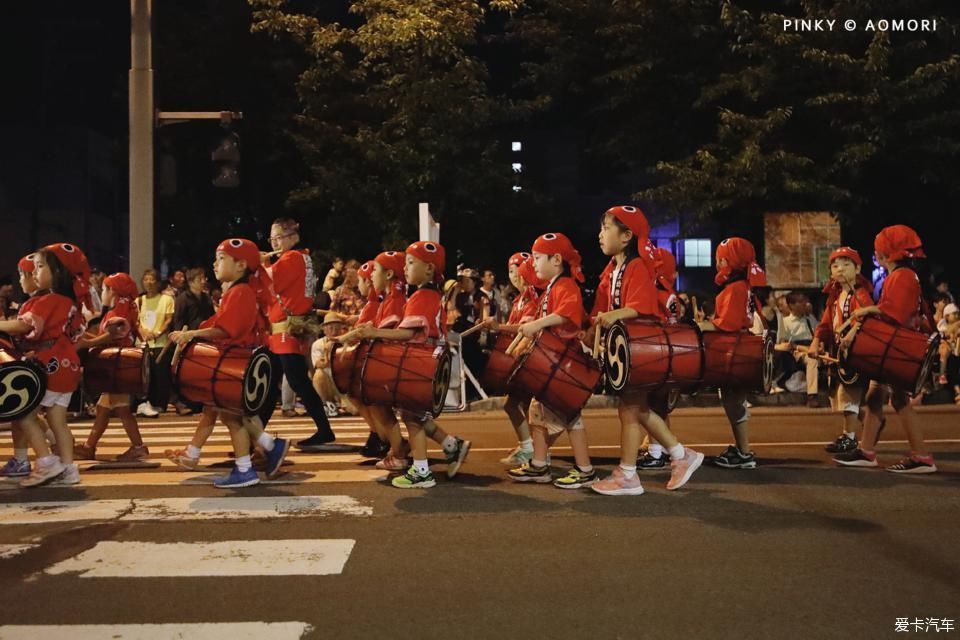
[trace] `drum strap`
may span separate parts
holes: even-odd
[[[557,277],[549,283],[542,298],[540,303],[539,312],[538,316],[542,318],[547,315],[547,311],[550,293],[552,288],[555,283],[560,277]]]
[[[630,260],[625,260],[624,263],[617,267],[612,271],[610,276],[611,280],[610,291],[610,310],[620,309],[622,304],[622,297],[623,275]]]

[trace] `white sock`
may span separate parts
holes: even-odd
[[[250,455],[246,455],[244,456],[240,456],[236,458],[236,466],[239,471],[243,473],[250,471],[252,464]]]
[[[442,446],[443,450],[447,453],[451,453],[455,451],[457,447],[457,442],[456,438],[450,435],[447,435],[442,442]]]
[[[187,448],[186,452],[188,457],[196,459],[199,459],[201,455],[201,449],[191,444]]]
[[[55,444],[56,444],[56,437],[54,431],[51,429],[47,429],[45,432],[45,437],[50,443]]]
[[[413,465],[415,469],[419,475],[423,476],[429,473],[429,464],[428,460],[414,460]]]
[[[636,465],[627,465],[620,463],[619,467],[623,473],[624,477],[628,480],[633,478],[636,474]]]
[[[655,442],[650,444],[648,448],[648,452],[651,457],[655,459],[659,459],[663,456],[664,448],[661,444]]]
[[[26,448],[14,448],[14,457],[17,461],[22,462],[26,462],[28,459],[29,450]]]
[[[855,439],[856,435],[856,433],[854,432],[844,432],[844,433],[847,437],[851,439]]]
[[[546,466],[546,461],[542,460],[540,460],[532,459],[530,465],[535,468],[542,468]]]
[[[274,450],[274,439],[271,435],[266,432],[262,432],[257,438],[257,442],[264,450],[268,452]]]
[[[673,447],[668,450],[672,460],[678,460],[682,459],[685,455],[685,450],[682,444],[679,443]]]
[[[59,462],[59,456],[52,454],[50,455],[41,457],[38,461],[38,465],[44,467],[49,467],[54,465]]]
[[[533,442],[531,437],[527,439],[519,442],[519,447],[521,451],[528,453],[533,453]]]
[[[584,473],[589,473],[593,471],[593,467],[591,463],[590,465],[581,466],[579,465],[575,465],[575,467]]]

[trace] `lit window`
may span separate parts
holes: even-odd
[[[514,192],[519,192],[523,189],[522,188],[520,185],[516,185],[512,187],[512,188]]]
[[[708,239],[685,239],[683,242],[683,263],[685,267],[710,267],[712,254],[711,247],[711,241]]]
[[[511,144],[511,148],[513,152],[518,152],[522,151],[522,143],[519,141],[513,141]]]
[[[512,168],[515,173],[521,173],[522,171],[522,164],[520,163],[512,163]]]

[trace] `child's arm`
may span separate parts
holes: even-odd
[[[174,331],[170,333],[170,339],[178,345],[186,344],[193,339],[199,339],[216,340],[230,337],[222,328],[213,326],[203,329],[183,331]]]
[[[75,344],[77,349],[90,348],[98,347],[102,345],[111,343],[116,339],[109,333],[104,333],[97,336],[89,338],[85,336]]]
[[[559,326],[568,321],[566,317],[553,313],[540,319],[521,324],[518,328],[518,332],[526,337],[532,337],[544,329],[555,326]]]
[[[415,330],[407,329],[381,329],[375,328],[370,324],[364,324],[336,338],[339,342],[346,343],[355,342],[364,339],[384,339],[404,341],[412,339],[416,334]]]
[[[13,335],[25,335],[31,332],[33,329],[30,325],[18,319],[12,320],[0,320],[0,332],[2,332]]]
[[[627,307],[620,309],[598,313],[595,317],[595,323],[602,327],[607,327],[612,325],[618,321],[636,318],[640,315],[634,308]]]

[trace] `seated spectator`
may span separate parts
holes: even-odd
[[[940,365],[938,383],[942,385],[953,384],[958,397],[954,400],[960,400],[960,381],[957,380],[954,372],[956,368],[954,360],[960,357],[960,309],[954,302],[943,307],[942,316],[936,325],[941,337],[940,350]]]
[[[335,257],[331,268],[326,275],[322,285],[322,291],[326,292],[330,292],[342,284],[342,275],[344,268],[344,259],[340,257]]]
[[[815,359],[807,359],[803,351],[797,350],[797,346],[810,346],[818,320],[808,313],[810,308],[810,301],[806,294],[799,292],[790,292],[785,298],[790,313],[782,317],[780,331],[778,335],[776,348],[779,353],[779,363],[783,372],[777,381],[778,386],[786,387],[787,381],[797,373],[805,370],[807,399],[807,405],[812,408],[818,407],[818,369],[819,361]]]
[[[345,334],[349,328],[345,316],[335,312],[331,312],[325,315],[323,323],[323,336],[315,340],[311,348],[311,359],[314,370],[312,381],[314,388],[323,401],[328,414],[338,415],[345,400],[334,383],[332,370],[331,355],[334,344],[332,338]],[[352,413],[354,407],[349,407]]]

